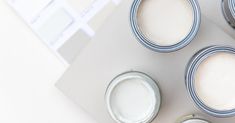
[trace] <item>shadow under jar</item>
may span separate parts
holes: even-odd
[[[140,43],[146,47],[154,51],[159,52],[166,53],[176,51],[184,47],[190,43],[194,38],[199,30],[201,18],[200,8],[198,4],[197,0],[140,0],[134,0],[131,8],[130,17],[130,21],[132,30],[134,34]]]
[[[199,108],[205,112],[213,116],[218,117],[230,117],[235,115],[235,75],[234,77],[235,69],[235,49],[231,47],[225,46],[211,46],[197,52],[191,59],[187,67],[186,72],[186,86],[189,93],[192,99]]]

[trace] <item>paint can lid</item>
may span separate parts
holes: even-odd
[[[109,85],[106,91],[105,98],[106,104],[108,111],[112,118],[114,120],[119,123],[150,123],[157,115],[159,111],[161,102],[160,90],[159,90],[158,86],[154,80],[147,75],[143,73],[139,72],[128,72],[121,74],[114,78]]]

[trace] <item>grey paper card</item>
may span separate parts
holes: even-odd
[[[140,44],[132,34],[129,23],[129,12],[132,0],[127,0],[118,8],[99,31],[92,41],[81,53],[75,60],[72,65],[58,82],[56,86],[85,110],[100,123],[114,123],[107,111],[104,99],[105,90],[111,80],[117,75],[126,71],[135,70],[145,72],[157,81],[161,89],[163,100],[159,115],[152,123],[173,123],[181,116],[194,113],[199,114],[203,116],[214,123],[234,123],[235,118],[225,119],[218,119],[205,114],[197,109],[196,107],[189,97],[186,90],[184,78],[185,68],[191,56],[199,50],[210,45],[230,45],[235,47],[235,41],[212,22],[207,19],[203,16],[200,31],[190,45],[183,49],[173,53],[163,54],[154,52],[147,49]]]

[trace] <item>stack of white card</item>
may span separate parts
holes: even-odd
[[[93,37],[100,26],[102,26],[106,19],[112,12],[117,6],[121,0],[7,0],[8,4],[15,10],[17,14],[23,18],[23,19],[41,40],[66,64],[70,64],[79,52],[88,44],[89,40]]]

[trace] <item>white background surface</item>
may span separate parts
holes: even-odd
[[[26,25],[3,0],[0,0],[0,123],[94,123],[94,121],[76,105],[64,96],[54,85],[55,83],[63,73],[66,68],[56,57],[33,33]],[[211,5],[212,0],[199,0],[202,10],[208,12],[207,16],[214,12]],[[216,0],[216,3],[220,3],[220,0]]]
[[[54,85],[56,81],[63,73],[66,68],[38,38],[33,33],[26,25],[3,0],[1,0],[0,3],[0,123],[95,123],[87,115],[72,102],[65,97]]]

